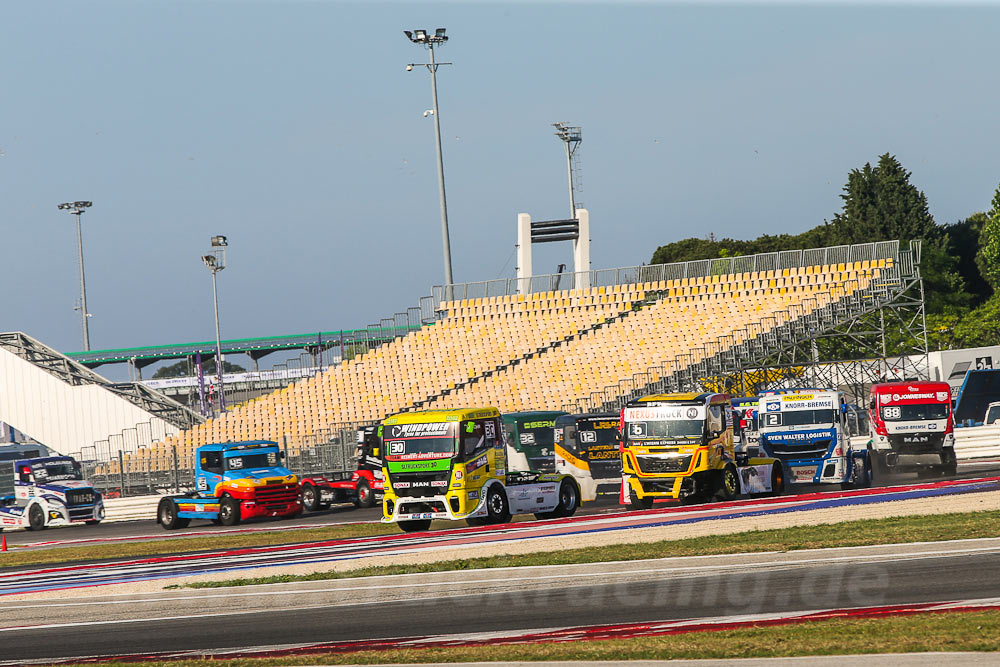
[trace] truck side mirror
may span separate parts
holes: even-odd
[[[282,451],[280,451],[279,453],[279,457],[282,461],[283,460],[286,458],[286,452]]]

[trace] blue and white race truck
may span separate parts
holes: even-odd
[[[760,397],[758,410],[759,446],[761,455],[779,459],[785,468],[787,481],[791,484],[838,483],[845,489],[870,487],[872,482],[871,465],[866,449],[856,450],[851,447],[850,428],[847,417],[848,409],[843,393],[835,390],[807,389],[793,389],[765,393]]]
[[[99,524],[104,518],[104,507],[102,497],[82,475],[80,464],[71,457],[63,456],[48,456],[0,462],[0,531],[6,528],[23,528],[34,530],[74,523]]]

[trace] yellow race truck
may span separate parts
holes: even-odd
[[[781,462],[773,458],[749,458],[735,452],[733,438],[733,412],[729,395],[712,393],[676,393],[651,395],[629,402],[622,411],[620,424],[623,496],[632,507],[651,508],[655,499],[678,499],[687,503],[730,500],[742,494],[780,494],[784,488],[784,474]]]
[[[580,503],[580,486],[570,475],[533,472],[512,472],[508,470],[501,413],[494,407],[485,408],[408,412],[387,417],[378,428],[383,445],[384,467],[383,523],[398,523],[405,532],[426,530],[434,519],[464,519],[471,525],[508,523],[513,514],[534,514],[538,519],[571,516]]]

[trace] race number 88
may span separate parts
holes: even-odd
[[[895,420],[900,418],[901,414],[901,409],[898,407],[885,407],[884,410],[884,418],[886,419]]]

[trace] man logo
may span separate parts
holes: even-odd
[[[694,419],[698,416],[698,412],[697,408],[692,407],[687,409],[687,418],[690,419]]]

